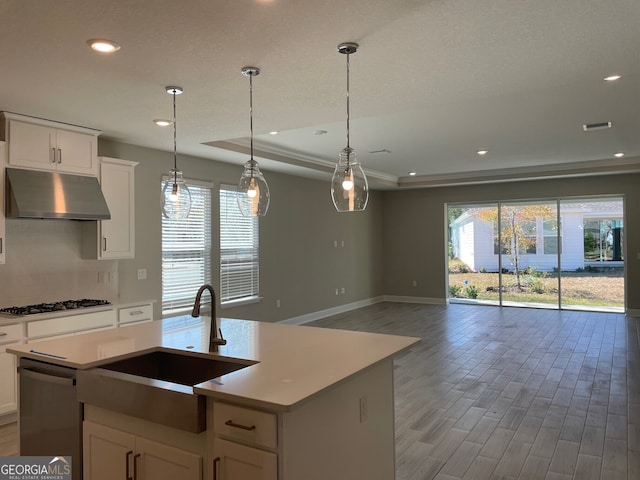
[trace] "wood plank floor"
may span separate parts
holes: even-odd
[[[308,324],[315,326],[415,336],[424,339],[421,344],[399,358],[395,362],[397,480],[511,479],[580,480],[640,479],[640,350],[638,344],[638,320],[618,314],[489,307],[463,305],[433,306],[391,303],[382,303]],[[0,427],[0,455],[17,455],[17,432],[14,424]]]
[[[382,303],[308,324],[315,326],[422,337],[424,342],[395,361],[397,480],[511,479],[588,480],[640,479],[640,352],[638,346],[638,320],[620,314],[457,305],[440,306]]]

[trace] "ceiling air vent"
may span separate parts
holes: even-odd
[[[608,129],[612,127],[612,122],[601,122],[603,123],[584,124],[583,126],[583,130],[586,131],[590,131]]]

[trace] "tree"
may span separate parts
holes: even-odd
[[[502,205],[500,209],[501,214],[500,225],[500,252],[509,255],[513,264],[518,288],[522,291],[520,263],[520,255],[527,253],[537,247],[537,236],[536,223],[538,218],[555,217],[555,209],[549,205]],[[498,208],[481,208],[474,212],[475,216],[487,222],[493,223],[497,244],[498,234]]]

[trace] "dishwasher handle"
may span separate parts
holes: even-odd
[[[20,367],[19,370],[20,375],[35,380],[65,386],[76,386],[76,379],[74,378],[60,376],[43,373],[24,367]]]

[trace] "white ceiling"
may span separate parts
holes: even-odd
[[[335,51],[339,42],[354,41],[361,47],[351,58],[351,141],[373,185],[380,188],[449,184],[552,175],[600,174],[606,171],[637,171],[640,167],[640,1],[636,0],[226,0],[55,0],[1,0],[0,11],[0,109],[97,128],[109,139],[171,151],[172,131],[154,126],[152,118],[171,118],[171,99],[163,87],[177,84],[186,90],[177,100],[178,152],[240,164],[245,163],[249,132],[248,79],[239,73],[244,65],[260,67],[263,73],[254,79],[254,122],[258,159],[264,169],[326,178],[345,143],[345,57]],[[96,54],[86,44],[87,38],[112,38],[123,47],[112,55]],[[584,133],[582,124],[612,121],[611,130]],[[621,74],[623,79],[609,84],[602,79],[613,72]],[[478,157],[477,149],[489,149],[489,155]],[[614,159],[614,152],[625,152],[623,159]],[[314,130],[327,130],[327,135],[313,135]],[[385,149],[392,153],[368,153]]]

